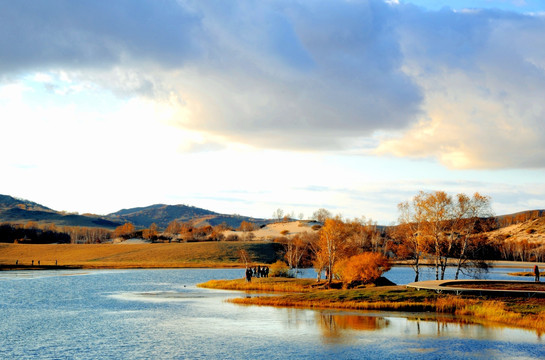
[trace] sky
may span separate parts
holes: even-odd
[[[478,192],[491,197],[493,210],[498,215],[545,207],[545,3],[537,0],[332,0],[324,1],[276,0],[82,0],[0,1],[0,193],[34,201],[59,211],[102,214],[159,203],[191,205],[223,213],[269,218],[277,209],[307,219],[320,207],[350,219],[363,217],[388,225],[398,220],[397,204],[423,191],[443,190],[450,194]]]

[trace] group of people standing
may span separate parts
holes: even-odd
[[[251,281],[252,277],[258,277],[256,278],[263,277],[268,277],[269,273],[269,267],[265,266],[257,266],[253,267],[247,267],[245,273],[246,281],[249,282]]]

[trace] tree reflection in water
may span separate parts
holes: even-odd
[[[349,341],[351,334],[351,330],[362,331],[373,331],[382,329],[388,327],[389,323],[389,320],[382,317],[347,314],[334,314],[322,312],[316,312],[316,322],[318,325],[325,343],[339,343]]]

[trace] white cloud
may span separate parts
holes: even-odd
[[[34,188],[37,195],[53,191],[77,202],[83,195],[93,204],[89,210],[100,209],[104,199],[127,206],[185,198],[212,204],[217,199],[240,198],[248,208],[271,206],[260,216],[267,216],[285,202],[310,215],[312,208],[335,203],[340,213],[373,216],[372,208],[385,219],[397,202],[422,188],[441,189],[447,179],[457,179],[478,188],[466,175],[437,166],[435,160],[452,169],[544,168],[545,164],[545,109],[541,98],[545,90],[545,18],[541,15],[526,15],[482,9],[473,12],[431,11],[401,2],[372,0],[327,2],[287,1],[175,1],[123,0],[112,2],[53,0],[46,2],[0,1],[0,129],[3,134],[25,134],[0,143],[0,163],[15,175],[2,180],[2,189]],[[425,159],[429,167],[419,168],[414,162],[391,159],[391,154],[402,159]],[[514,198],[505,195],[501,207],[508,209]],[[384,157],[370,160],[371,148]],[[85,193],[100,189],[100,196]],[[393,164],[391,170],[378,163]],[[48,174],[36,182],[37,174]],[[498,195],[512,193],[499,189]],[[236,193],[242,188],[248,195]]]
[[[545,90],[545,18],[483,9],[479,12],[427,11],[407,5],[392,5],[375,0],[352,2],[316,3],[286,1],[220,2],[213,1],[157,2],[146,1],[106,3],[86,1],[76,3],[57,0],[25,8],[18,2],[3,2],[0,42],[5,50],[0,58],[0,71],[6,78],[21,72],[38,71],[38,77],[55,71],[75,82],[68,87],[49,89],[60,94],[94,84],[109,89],[121,97],[143,96],[173,107],[171,123],[200,134],[205,140],[180,146],[186,149],[218,149],[233,142],[263,148],[311,150],[352,150],[377,134],[387,134],[376,152],[415,157],[434,157],[451,168],[544,167],[545,131],[541,123],[545,112],[540,97]]]
[[[273,148],[343,148],[346,140],[368,137],[377,129],[389,129],[406,126],[418,111],[420,91],[400,69],[402,60],[396,33],[392,24],[392,8],[380,1],[324,3],[252,1],[244,2],[156,2],[143,1],[111,4],[86,1],[75,3],[58,0],[25,8],[18,3],[4,3],[7,10],[1,20],[6,31],[0,40],[6,50],[0,62],[0,72],[6,76],[22,71],[63,69],[81,80],[95,82],[120,94],[140,94],[155,98],[177,94],[190,116],[180,120],[180,124],[189,129],[210,133],[239,142]],[[25,27],[25,23],[34,23],[32,30]],[[14,36],[21,40],[11,41]]]
[[[516,15],[499,15],[493,12],[484,12],[471,16],[449,13],[441,14],[442,22],[430,15],[427,24],[417,15],[405,28],[403,43],[406,56],[405,70],[421,87],[425,96],[422,108],[424,116],[400,137],[387,137],[378,148],[378,153],[392,153],[398,156],[436,157],[445,165],[454,168],[545,168],[545,127],[542,122],[545,117],[545,107],[540,99],[545,90],[545,39],[537,34],[545,32],[545,19]],[[431,24],[438,25],[434,33],[427,34]],[[414,25],[417,18],[420,25]]]

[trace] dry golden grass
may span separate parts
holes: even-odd
[[[252,282],[246,282],[246,279],[222,280],[211,280],[205,283],[197,285],[200,287],[207,288],[231,290],[254,291],[277,292],[302,292],[311,291],[311,284],[315,284],[315,280],[307,279],[275,278],[270,277],[268,278],[252,278]]]
[[[310,298],[306,298],[286,296],[272,297],[237,298],[229,300],[234,303],[244,305],[253,305],[307,308],[369,310],[416,312],[435,312],[439,314],[450,314],[463,316],[465,321],[469,319],[473,322],[518,327],[536,330],[540,334],[545,332],[545,305],[541,306],[542,310],[534,314],[522,313],[508,308],[504,302],[496,300],[478,300],[452,297],[432,299],[421,302],[409,301],[391,301],[387,299],[380,301],[345,301],[335,300],[331,301],[323,299],[317,300]]]
[[[530,243],[545,244],[545,217],[539,217],[541,218],[529,220],[492,231],[484,233],[489,239],[504,239],[508,242],[514,242],[527,241]]]
[[[261,246],[264,253],[269,251],[270,243],[218,242],[198,242],[194,243],[146,244],[102,244],[82,245],[62,244],[34,245],[22,244],[0,244],[0,265],[13,265],[17,260],[19,264],[30,265],[32,261],[40,261],[41,265],[54,265],[56,260],[59,266],[75,266],[87,268],[164,268],[187,267],[239,267],[238,254],[239,249],[246,249],[250,252],[259,251]]]
[[[246,284],[242,279],[233,281],[219,280],[210,283],[209,287],[240,290],[287,291],[291,288],[296,292],[279,296],[272,296],[230,299],[235,304],[248,305],[277,306],[283,307],[351,309],[358,310],[374,310],[416,312],[434,312],[438,314],[451,314],[460,316],[461,321],[484,323],[488,325],[513,326],[535,330],[540,334],[545,332],[545,298],[500,298],[490,299],[468,296],[440,295],[430,291],[410,289],[403,286],[371,287],[364,289],[340,290],[327,290],[313,286],[313,281],[298,279],[276,279],[273,283],[261,278],[254,288],[250,288],[254,285]],[[275,290],[278,286],[283,290]]]

